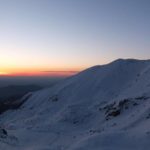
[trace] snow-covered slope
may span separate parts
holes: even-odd
[[[95,150],[148,150],[150,146],[149,137],[150,139],[150,64],[150,60],[137,60],[129,59],[127,60],[119,59],[107,65],[93,67],[65,80],[52,88],[28,94],[21,100],[25,102],[20,108],[14,111],[9,111],[0,116],[0,123],[1,127],[0,138],[0,149],[5,150],[9,149],[20,150]],[[7,130],[7,134],[2,132]]]

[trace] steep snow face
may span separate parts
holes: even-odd
[[[39,91],[38,92],[30,93],[23,98],[22,101],[27,100],[20,108],[14,111],[9,111],[0,116],[0,121],[1,127],[7,131],[7,135],[3,136],[0,135],[0,149],[29,150],[100,150],[127,150],[143,150],[148,149],[150,145],[149,141],[150,135],[150,61],[135,60],[129,59],[127,60],[119,59],[107,65],[91,67],[75,76],[69,78],[52,88]]]

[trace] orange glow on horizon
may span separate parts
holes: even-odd
[[[65,76],[69,76],[77,74],[79,72],[85,68],[85,67],[80,68],[76,67],[69,68],[64,66],[65,67],[57,67],[53,68],[55,67],[48,68],[48,67],[41,66],[37,67],[39,66],[32,67],[34,66],[26,66],[22,67],[18,66],[0,66],[0,76],[48,76],[52,77],[59,76],[57,77]]]
[[[43,76],[47,77],[45,76],[49,77],[47,76],[54,77],[56,76],[57,77],[61,76],[59,77],[64,76],[70,76],[78,73],[80,71],[30,71],[18,72],[20,71],[6,72],[0,71],[0,76],[13,76],[11,77],[16,76]]]
[[[0,70],[0,76],[9,75],[9,73],[5,72],[1,72]]]

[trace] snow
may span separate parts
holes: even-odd
[[[8,111],[0,116],[0,123],[3,128],[7,130],[8,134],[6,138],[0,138],[0,149],[3,150],[48,150],[118,150],[142,150],[149,149],[150,145],[149,141],[150,135],[150,60],[146,60],[120,59],[109,64],[101,66],[95,66],[65,80],[51,88],[31,93],[25,96],[22,100],[28,98],[26,102],[17,110]],[[119,114],[115,112],[119,110]]]

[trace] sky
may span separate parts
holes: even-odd
[[[150,58],[150,0],[0,0],[0,75],[52,75],[70,75],[89,67],[96,65],[104,64],[119,58],[125,58],[148,59]]]

